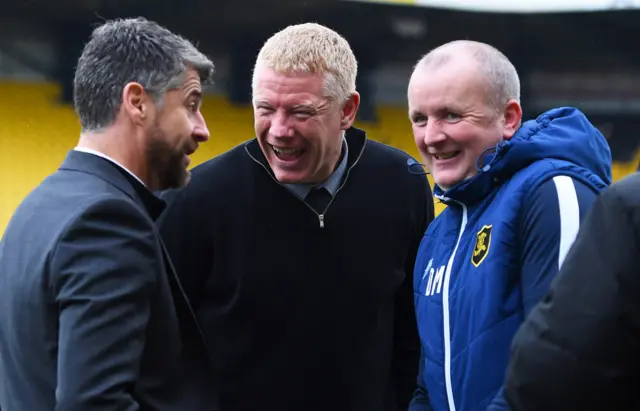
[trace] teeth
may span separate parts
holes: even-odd
[[[300,152],[300,149],[281,149],[274,146],[272,146],[276,154],[296,154]]]
[[[454,157],[457,153],[458,152],[455,152],[451,153],[444,153],[435,155],[435,156],[437,159],[441,159],[445,160]]]

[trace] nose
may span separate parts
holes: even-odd
[[[271,119],[269,131],[272,136],[277,137],[292,137],[294,134],[294,130],[291,126],[287,114],[281,112],[277,112],[272,115]]]
[[[431,146],[436,145],[446,140],[446,136],[439,125],[435,121],[431,121],[425,126],[424,140],[425,146]]]
[[[195,117],[194,126],[192,133],[192,136],[196,142],[200,143],[208,141],[210,137],[210,134],[203,116],[199,111],[198,111]]]

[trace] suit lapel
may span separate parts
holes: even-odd
[[[137,204],[148,212],[152,220],[156,219],[165,206],[165,202],[154,195],[143,185],[132,177],[122,168],[106,159],[97,156],[93,154],[72,150],[68,154],[60,169],[78,171],[92,174],[112,184],[128,196]],[[201,341],[207,356],[211,358],[206,344],[204,335],[200,327],[195,314],[187,297],[164,244],[157,230],[154,227],[155,235],[159,242],[174,303],[182,332],[195,333]]]

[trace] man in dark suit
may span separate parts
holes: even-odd
[[[4,411],[96,411],[100,410],[211,411],[201,373],[183,374],[183,351],[194,356],[193,362],[207,363],[196,355],[206,355],[202,339],[193,348],[182,345],[180,331],[202,335],[153,225],[165,204],[152,191],[185,186],[189,178],[189,155],[209,137],[205,122],[199,110],[203,84],[211,79],[214,64],[187,41],[155,23],[142,19],[111,20],[94,31],[79,60],[74,81],[74,101],[83,131],[77,148],[69,153],[61,167],[33,190],[16,210],[0,243],[0,405]]]

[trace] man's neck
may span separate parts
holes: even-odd
[[[347,166],[348,145],[347,144],[346,139],[343,138],[341,153],[331,174],[326,179],[319,183],[297,184],[287,184],[286,186],[299,197],[304,199],[314,187],[323,187],[327,189],[331,195],[335,195],[343,179]]]
[[[130,133],[120,133],[115,130],[108,130],[110,131],[98,132],[82,133],[79,141],[77,145],[78,148],[99,153],[116,163],[132,174],[146,186],[151,190],[154,186],[144,154],[143,148],[137,146],[134,138],[127,141],[121,141],[123,136],[128,136]]]

